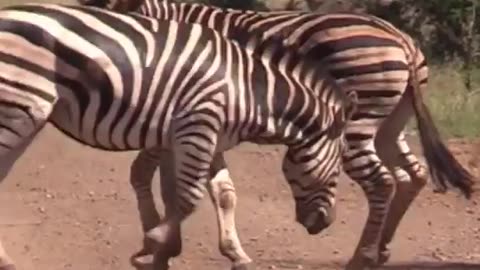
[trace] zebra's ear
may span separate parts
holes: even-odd
[[[335,113],[333,123],[328,132],[328,136],[333,139],[337,138],[343,133],[346,126],[349,121],[352,117],[356,110],[358,105],[358,97],[355,91],[351,91],[346,94],[342,106],[344,106]]]
[[[358,96],[356,92],[355,91],[351,91],[346,94],[345,111],[345,119],[348,123],[348,120],[350,120],[357,109],[358,105]]]

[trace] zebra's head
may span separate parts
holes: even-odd
[[[300,149],[289,149],[284,159],[282,169],[292,191],[295,201],[295,207],[296,221],[303,225],[310,234],[317,234],[330,225],[335,219],[335,200],[337,183],[341,168],[340,164],[341,160],[340,155],[340,140],[334,142],[323,142],[329,145],[323,149],[314,149],[312,153],[310,149],[306,148]]]
[[[335,206],[337,182],[342,169],[342,156],[347,147],[347,143],[344,134],[346,125],[355,111],[357,106],[357,96],[355,92],[351,92],[347,94],[342,93],[337,96],[339,103],[334,104],[334,106],[327,106],[330,112],[329,121],[321,120],[330,123],[325,132],[313,138],[307,138],[302,144],[297,147],[289,147],[283,163],[283,170],[295,198],[296,220],[306,228],[309,234],[317,234],[330,225],[336,219]]]

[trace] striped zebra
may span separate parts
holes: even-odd
[[[260,12],[225,9],[200,4],[176,3],[159,0],[121,0],[109,2],[102,0],[80,0],[82,4],[105,7],[118,11],[135,11],[154,18],[196,23],[210,27],[235,40],[235,32],[240,29],[255,37],[261,34],[265,40],[274,37],[282,39],[284,46],[297,50],[300,54],[318,61],[317,65],[326,66],[342,89],[348,92],[356,91],[359,98],[359,107],[347,126],[346,135],[349,146],[343,157],[345,172],[363,188],[369,203],[369,213],[365,227],[349,267],[360,270],[362,266],[384,264],[391,255],[388,247],[403,216],[428,179],[426,169],[411,152],[404,136],[403,130],[409,118],[415,113],[419,127],[422,144],[434,183],[439,191],[446,191],[446,181],[459,188],[469,198],[471,191],[472,177],[453,156],[442,142],[426,107],[417,103],[427,83],[428,69],[424,55],[415,45],[411,37],[397,29],[389,23],[373,16],[343,13],[325,14],[286,11],[278,12]],[[221,252],[235,264],[252,261],[241,246],[236,230],[234,216],[236,198],[234,186],[223,159],[223,170],[209,182],[210,195],[217,213],[219,228]],[[137,197],[139,211],[145,231],[159,223],[160,218],[154,204],[151,188],[152,176],[163,153],[158,149],[150,149],[139,153],[131,168],[131,182]],[[168,178],[167,167],[162,160],[159,164],[162,179]],[[138,255],[148,254],[149,247],[145,247]],[[426,117],[422,123],[422,114]]]
[[[205,185],[210,174],[218,167],[216,155],[245,141],[261,144],[284,144],[288,149],[283,161],[283,171],[292,191],[296,206],[296,218],[310,233],[318,233],[334,221],[336,185],[341,168],[341,155],[346,145],[343,130],[355,107],[355,94],[346,95],[338,89],[332,78],[308,61],[302,61],[294,52],[290,53],[272,41],[262,56],[252,54],[237,43],[227,40],[219,33],[201,26],[157,20],[137,14],[124,15],[97,8],[48,4],[26,4],[0,9],[0,154],[3,158],[1,180],[5,178],[12,166],[48,121],[69,137],[91,147],[112,151],[137,150],[155,148],[168,150],[170,168],[175,167],[165,189],[169,191],[171,205],[165,219],[146,234],[155,244],[155,269],[168,269],[168,259],[181,253],[180,223],[193,212],[204,193]],[[1,246],[0,270],[14,269],[13,263]]]

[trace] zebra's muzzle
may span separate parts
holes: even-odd
[[[334,217],[331,210],[329,210],[322,206],[310,210],[308,209],[303,209],[303,211],[297,211],[297,221],[302,224],[310,235],[314,235],[319,233],[328,227],[333,223]]]

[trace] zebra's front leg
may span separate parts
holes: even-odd
[[[146,233],[157,226],[160,222],[161,218],[155,206],[153,194],[151,188],[153,176],[158,165],[160,168],[160,175],[161,197],[164,204],[166,215],[174,212],[174,196],[175,189],[173,188],[175,184],[175,166],[170,152],[159,148],[154,148],[140,151],[131,167],[131,183],[135,191],[143,230],[145,234],[142,250],[136,253],[132,256],[132,265],[141,268],[153,263],[153,257],[155,243],[151,238],[146,237]],[[180,254],[181,248],[181,235],[180,228],[174,232],[175,241],[179,246],[175,247],[176,253]]]
[[[144,233],[157,226],[160,222],[160,216],[156,208],[154,199],[151,187],[154,174],[159,162],[159,155],[155,156],[150,152],[154,150],[141,150],[132,163],[130,170],[130,182],[135,194],[142,227]],[[132,264],[136,266],[149,263],[145,257],[153,253],[153,247],[151,242],[146,238],[144,238],[143,248],[132,256]]]
[[[153,263],[153,269],[158,270],[165,270],[169,269],[169,262],[171,258],[179,256],[182,250],[180,225],[182,221],[195,211],[199,201],[203,198],[205,191],[205,185],[209,177],[210,169],[215,151],[218,131],[210,129],[212,125],[204,125],[205,121],[202,119],[194,119],[186,119],[184,123],[178,123],[180,128],[173,135],[172,143],[175,178],[169,178],[172,182],[162,180],[162,195],[169,204],[166,208],[165,218],[161,221],[159,225],[147,232],[146,237],[150,238],[155,243]],[[194,123],[198,121],[199,125]]]
[[[395,181],[393,176],[387,168],[383,165],[381,161],[373,150],[351,146],[349,150],[344,157],[344,167],[349,176],[357,182],[362,188],[366,195],[369,206],[369,211],[366,223],[353,257],[346,266],[346,270],[362,270],[378,264],[379,256],[379,247],[382,233],[385,225],[386,219],[395,191]]]
[[[13,103],[7,106],[0,106],[0,120],[1,124],[0,133],[0,183],[5,179],[20,156],[24,153],[27,148],[33,141],[35,137],[44,126],[46,122],[45,118],[37,117],[38,111],[33,108],[30,110],[24,110],[24,108],[16,108]],[[0,240],[0,270],[15,270],[14,262],[7,253],[3,245]],[[4,104],[9,104],[8,102]]]
[[[387,216],[386,224],[383,232],[380,244],[379,264],[383,264],[389,260],[390,256],[390,251],[388,246],[393,239],[395,232],[407,210],[423,188],[428,183],[428,175],[425,166],[419,162],[415,155],[411,152],[403,134],[401,134],[395,145],[394,153],[391,152],[390,159],[395,158],[394,160],[388,160],[393,167],[393,171],[397,182],[397,189]]]
[[[236,196],[235,189],[224,159],[223,154],[219,154],[215,156],[211,169],[211,174],[212,178],[207,185],[210,196],[216,212],[219,235],[219,251],[233,263],[232,270],[242,270],[253,269],[252,261],[243,249],[240,241],[238,235],[235,222],[235,211],[237,198]]]
[[[414,113],[412,96],[412,92],[407,91],[401,98],[394,109],[382,123],[377,132],[375,140],[375,148],[383,162],[395,176],[396,182],[396,192],[387,215],[387,219],[382,234],[379,250],[379,257],[378,264],[382,264],[389,260],[390,254],[388,247],[401,220],[413,201],[417,196],[428,181],[427,174],[425,167],[420,164],[418,160],[411,152],[405,139],[403,131],[408,121]]]

